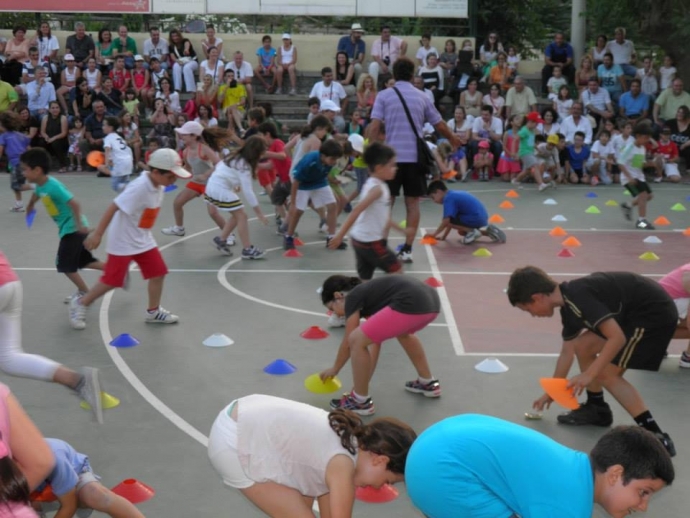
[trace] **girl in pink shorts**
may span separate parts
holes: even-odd
[[[357,277],[333,275],[324,282],[321,292],[322,303],[336,315],[346,318],[345,333],[333,366],[320,373],[321,380],[326,380],[337,375],[350,358],[352,362],[354,387],[351,392],[331,401],[330,406],[335,409],[347,409],[361,415],[372,415],[375,411],[374,404],[368,393],[368,386],[377,362],[381,345],[385,340],[396,338],[406,352],[417,372],[419,378],[405,383],[405,390],[429,397],[439,397],[441,393],[440,382],[432,376],[421,341],[414,334],[435,320],[440,310],[440,300],[436,290],[416,278],[399,275],[393,275],[376,278],[364,283]],[[367,320],[360,324],[362,317]]]

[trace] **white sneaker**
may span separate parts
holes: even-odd
[[[236,243],[236,239],[234,233],[231,233],[228,237],[226,241],[227,245],[232,246],[234,246]]]
[[[328,326],[336,328],[337,327],[343,327],[347,324],[346,323],[347,320],[345,316],[339,316],[332,312],[328,319]]]
[[[474,242],[477,238],[481,237],[481,232],[477,229],[472,229],[471,231],[466,234],[463,238],[462,243],[466,245],[468,245]]]
[[[78,298],[84,295],[86,293],[79,291],[78,291],[73,294],[65,297],[63,300],[64,304],[69,304],[72,299],[76,297],[77,298]]]
[[[85,323],[86,307],[81,304],[79,297],[73,297],[69,302],[69,316],[70,322],[73,328],[79,330],[85,329],[86,325]]]
[[[515,178],[514,177],[511,181],[511,184],[517,186],[521,185],[521,182],[519,181]]]
[[[543,182],[545,183],[541,183],[538,188],[539,192],[541,192],[550,187],[552,187],[551,183],[547,183]]]
[[[183,227],[179,227],[175,225],[161,229],[161,232],[165,235],[170,235],[177,236],[181,237],[185,235],[185,228]]]
[[[146,311],[146,323],[170,324],[177,323],[179,319],[178,316],[173,314],[159,305],[157,311],[153,312]]]
[[[661,183],[663,181],[663,177],[655,177],[653,181],[655,183]]]
[[[326,223],[324,223],[319,226],[319,233],[324,234],[328,234],[328,224]]]
[[[99,424],[103,424],[103,418],[101,392],[98,374],[99,374],[98,369],[87,367],[83,367],[80,371],[84,379],[84,384],[79,391],[80,396],[90,407]]]

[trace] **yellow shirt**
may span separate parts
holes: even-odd
[[[14,89],[9,83],[0,80],[0,112],[7,110],[10,104],[10,103],[18,101],[19,98],[17,93]]]
[[[238,84],[235,88],[229,88],[226,84],[219,87],[219,98],[224,93],[223,101],[220,108],[225,109],[230,106],[243,102],[238,108],[241,112],[245,110],[244,102],[241,101],[247,97],[247,93],[244,85]]]

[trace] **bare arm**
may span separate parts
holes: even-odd
[[[329,490],[328,493],[318,498],[318,502],[321,515],[331,518],[351,518],[355,495],[354,477],[355,469],[355,465],[351,458],[345,455],[335,455],[328,463],[326,469],[326,484]]]
[[[99,246],[102,238],[116,212],[120,209],[113,201],[106,210],[94,232],[86,239],[84,246],[89,250],[93,250]]]
[[[54,518],[72,518],[75,514],[78,508],[78,497],[76,487],[64,495],[58,497],[58,501],[60,506],[57,512],[54,516]]]
[[[359,327],[360,319],[360,312],[357,311],[348,317],[345,328],[345,333],[338,350],[334,364],[332,368],[322,372],[320,375],[323,380],[330,378],[338,374],[340,371],[347,363],[350,358],[349,339],[352,332]]]

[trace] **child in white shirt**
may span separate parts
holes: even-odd
[[[564,77],[562,73],[562,66],[554,66],[553,69],[551,78],[547,82],[548,98],[552,101],[556,101],[559,97],[559,92],[562,87],[567,87],[567,78]]]
[[[126,186],[130,179],[133,168],[133,154],[132,150],[117,132],[120,126],[120,123],[117,117],[106,117],[103,124],[105,157],[105,163],[101,165],[97,168],[100,173],[111,176],[111,187],[116,193],[120,193]]]
[[[666,55],[663,61],[663,66],[659,67],[660,81],[660,87],[661,91],[662,91],[670,87],[672,82],[675,78],[677,73],[677,69],[674,65],[672,56]]]
[[[646,144],[651,140],[651,129],[646,125],[637,125],[633,130],[633,137],[616,157],[621,171],[620,182],[630,193],[633,197],[633,204],[621,203],[624,216],[627,220],[632,220],[632,209],[637,205],[638,213],[638,219],[635,228],[647,230],[654,230],[654,226],[646,220],[647,206],[648,201],[652,199],[653,195],[651,189],[647,183],[643,168],[646,161]]]
[[[597,185],[600,181],[606,185],[612,184],[612,179],[610,175],[612,171],[612,167],[615,162],[615,150],[611,141],[611,132],[605,129],[600,132],[599,140],[592,145],[590,157],[587,162],[587,168],[589,171],[592,185]]]

